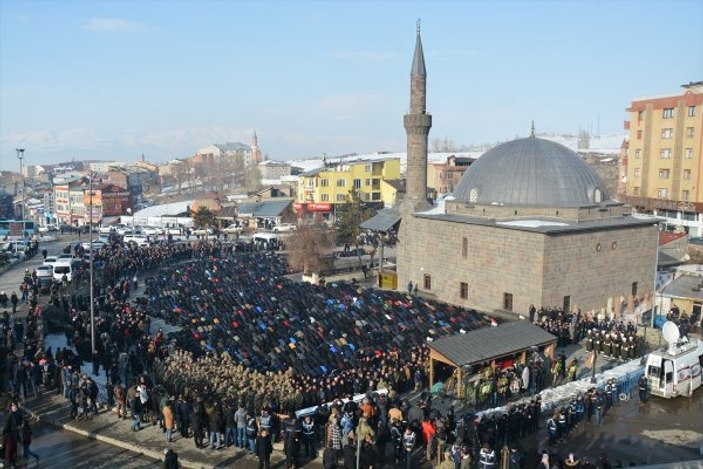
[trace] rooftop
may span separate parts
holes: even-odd
[[[656,225],[656,221],[629,216],[613,217],[581,221],[580,222],[564,219],[555,220],[544,217],[532,217],[520,220],[507,220],[503,221],[492,218],[473,217],[454,214],[433,214],[425,212],[414,214],[418,217],[434,220],[485,226],[492,226],[499,228],[512,229],[547,234],[555,234],[584,231],[601,230],[611,228],[617,228]]]
[[[443,356],[457,366],[463,366],[477,364],[500,358],[535,347],[539,347],[555,342],[558,338],[543,329],[525,320],[508,322],[496,327],[487,327],[441,339],[428,343],[429,347]]]

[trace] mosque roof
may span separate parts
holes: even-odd
[[[573,151],[558,143],[532,136],[507,142],[489,150],[468,168],[454,191],[455,199],[482,205],[556,207],[582,207],[599,205],[603,203],[613,203],[603,182],[591,167]]]

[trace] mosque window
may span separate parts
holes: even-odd
[[[463,237],[462,240],[462,257],[465,258],[468,256],[468,239],[467,237]]]
[[[432,282],[431,276],[428,274],[424,274],[423,281],[424,289],[427,290],[431,290]]]
[[[633,281],[631,290],[633,298],[634,297],[638,294],[638,282],[634,282]]]
[[[460,298],[463,299],[468,299],[468,283],[464,282],[460,282]]]
[[[469,194],[469,201],[473,203],[477,202],[478,198],[478,193],[477,189],[474,188],[473,190],[472,188]]]
[[[507,311],[512,311],[513,309],[513,293],[509,293],[505,292],[503,296],[503,309]]]
[[[602,201],[602,193],[600,189],[596,189],[594,193],[594,199],[595,203],[601,203]]]

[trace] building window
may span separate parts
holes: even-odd
[[[365,184],[366,186],[370,186],[371,184],[371,180],[370,178],[366,178],[365,180]]]
[[[366,164],[365,168],[365,172],[372,172],[372,166],[373,168],[372,164]]]
[[[639,195],[640,190],[639,186],[635,186],[634,188],[633,186],[633,195]]]
[[[328,187],[329,185],[329,179],[325,178],[321,179],[320,178],[319,184],[320,182],[320,187]]]
[[[324,202],[330,201],[329,200],[329,194],[325,193],[323,193],[322,195],[321,193],[320,200]]]
[[[373,192],[372,195],[371,200],[374,201],[380,201],[381,199],[381,194],[377,192]]]
[[[663,159],[670,159],[671,157],[671,149],[667,148],[663,148],[665,149],[661,149],[660,154],[660,158]]]
[[[670,170],[668,169],[660,169],[659,172],[659,179],[669,179],[670,175]]]
[[[663,109],[663,113],[662,115],[663,119],[667,119],[675,117],[674,116],[674,108],[665,108]]]
[[[638,121],[642,121],[644,118],[644,111],[639,111],[638,114]]]
[[[431,290],[432,282],[431,276],[428,274],[424,274],[423,281],[424,289],[427,290]]]
[[[504,293],[503,298],[503,309],[508,311],[512,311],[513,309],[513,294],[511,293]]]
[[[634,177],[640,177],[640,168],[635,168],[634,171]]]
[[[638,140],[642,139],[642,130],[637,130],[637,138]]]
[[[635,159],[641,159],[641,149],[636,149],[635,152]]]
[[[460,298],[465,300],[468,299],[468,283],[462,282],[460,282]]]
[[[631,292],[633,297],[637,295],[638,293],[638,282],[633,282],[632,285]]]
[[[463,237],[462,240],[462,256],[463,258],[467,258],[468,254],[468,239],[467,237]]]
[[[659,188],[657,192],[658,197],[661,198],[667,198],[668,196],[668,189],[664,188]]]
[[[695,117],[696,113],[696,106],[694,105],[688,107],[688,116],[691,117]]]
[[[693,148],[686,148],[685,151],[685,159],[692,159],[693,157]]]
[[[338,186],[336,187],[345,187],[346,185],[346,180],[344,179],[337,179],[336,185]]]
[[[361,187],[361,179],[354,179],[353,186],[354,184],[354,189],[359,190]]]
[[[673,134],[673,129],[671,128],[663,128],[661,132],[661,138],[664,139],[671,139]]]
[[[568,296],[564,296],[563,301],[563,307],[562,311],[567,314],[571,312],[571,297],[569,294]]]
[[[686,180],[690,180],[691,178],[691,170],[689,169],[684,169],[683,174],[683,179]]]
[[[683,190],[682,193],[682,200],[686,202],[689,201],[689,190]]]
[[[694,127],[687,127],[686,130],[686,137],[689,138],[693,138],[694,136]]]
[[[346,195],[344,194],[337,194],[336,197],[336,201],[339,202],[345,202],[346,200]]]

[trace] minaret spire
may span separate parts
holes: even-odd
[[[420,32],[420,22],[418,19],[416,33],[416,42],[411,70],[410,103],[409,113],[404,116],[404,124],[407,135],[407,169],[406,173],[407,185],[405,206],[411,213],[428,207],[427,196],[427,170],[428,136],[432,123],[432,117],[426,111],[426,88],[427,76]]]
[[[534,138],[535,136],[535,124],[533,119],[531,122],[531,137]]]

